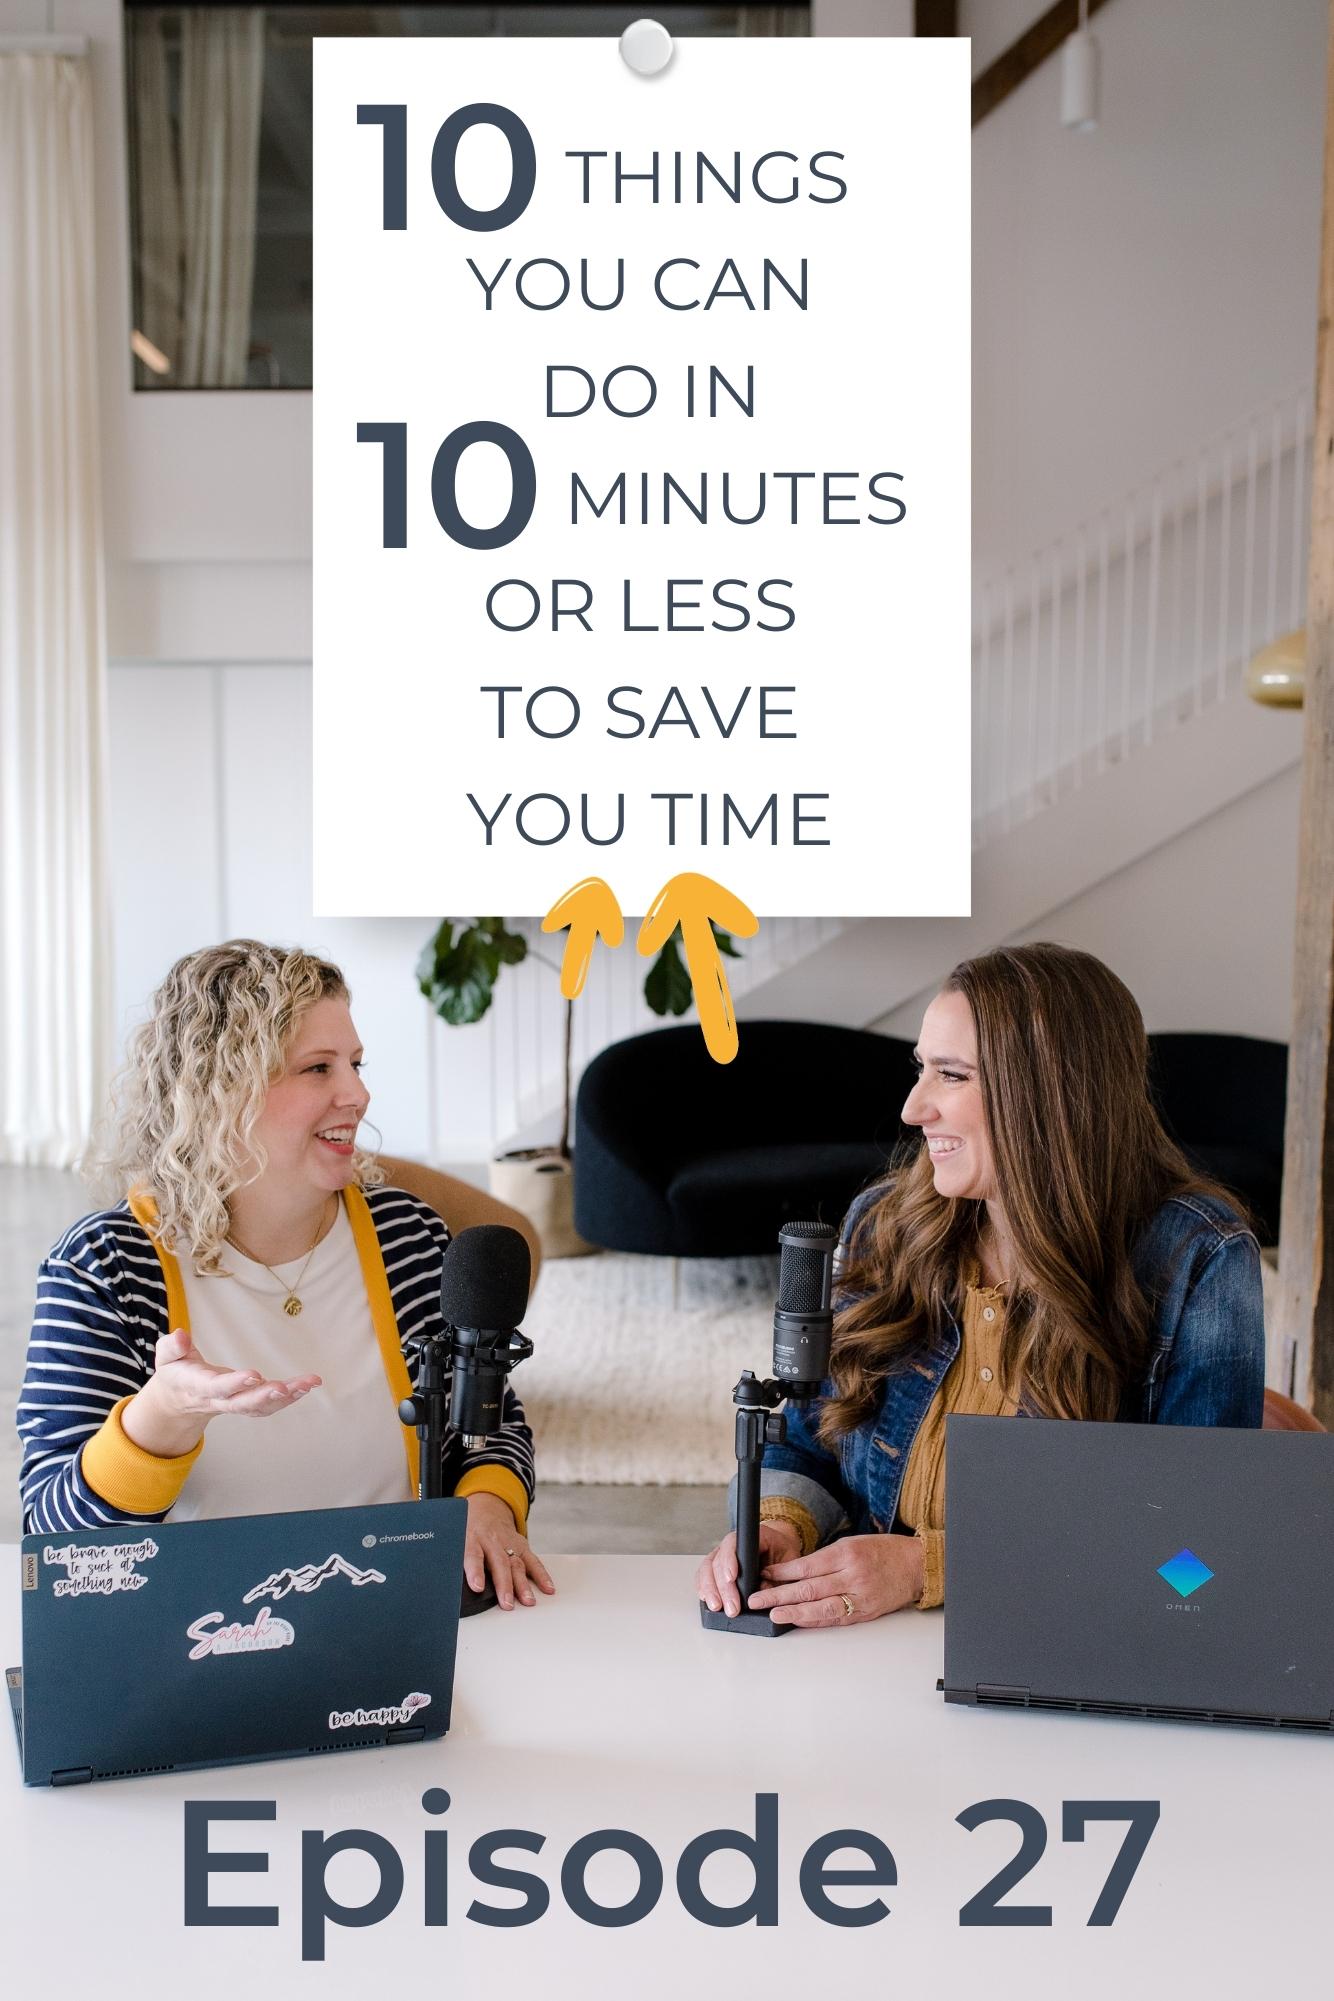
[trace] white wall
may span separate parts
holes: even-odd
[[[1058,123],[1059,57],[1044,65],[974,132],[974,529],[976,558],[988,564],[1017,560],[1271,399],[1311,381],[1314,366],[1327,8],[1324,0],[1110,0],[1091,25],[1102,47],[1102,119],[1095,135],[1069,134]],[[975,0],[968,15],[995,19],[995,0]],[[1029,21],[1043,10],[1032,0],[1022,11]],[[1003,0],[1010,28],[1018,0]]]
[[[1150,1031],[1189,1030],[1248,1034],[1286,1042],[1290,1035],[1300,772],[1292,769],[1256,789],[1004,943],[1049,939],[1092,952],[1112,966],[1136,995]],[[871,1024],[884,1034],[916,1036],[928,991]]]
[[[122,1033],[142,1017],[143,1005],[176,956],[237,934],[306,947],[340,963],[352,987],[357,1021],[367,1049],[372,1111],[389,1151],[425,1158],[432,1149],[432,1019],[412,980],[416,957],[438,918],[362,921],[315,919],[310,908],[310,674],[307,666],[259,665],[204,667],[120,664],[110,674],[113,882],[116,928],[116,1022]],[[486,1156],[490,1149],[490,1100],[485,1071],[473,1054],[484,1030],[450,1030],[452,1117],[441,1147],[453,1161]],[[350,746],[347,805],[393,866],[392,782],[359,769]]]

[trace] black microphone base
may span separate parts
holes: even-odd
[[[723,1611],[713,1612],[701,1600],[700,1605],[701,1624],[706,1630],[772,1638],[781,1637],[795,1629],[787,1624],[775,1624],[768,1613],[745,1611],[731,1618]]]
[[[462,1589],[460,1618],[466,1618],[482,1612],[496,1605],[497,1601],[494,1585],[488,1576],[483,1588],[480,1592],[474,1590],[465,1582]]]

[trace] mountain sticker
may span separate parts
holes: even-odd
[[[308,1565],[277,1571],[246,1593],[242,1602],[248,1604],[264,1597],[279,1601],[291,1593],[310,1594],[335,1577],[346,1577],[355,1587],[386,1582],[385,1574],[373,1568],[362,1569],[333,1552],[320,1566]]]

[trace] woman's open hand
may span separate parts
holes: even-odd
[[[763,1572],[761,1589],[751,1597],[751,1609],[769,1611],[774,1623],[808,1626],[861,1623],[913,1604],[920,1597],[924,1581],[924,1553],[916,1537],[898,1534],[873,1534],[841,1538],[806,1556],[770,1564]]]
[[[742,1609],[738,1584],[739,1569],[735,1534],[730,1532],[700,1564],[696,1578],[697,1593],[710,1611],[724,1610],[729,1617],[737,1617]],[[781,1520],[762,1520],[759,1529],[759,1551],[762,1565],[797,1557],[801,1547],[800,1532],[793,1523]]]
[[[317,1374],[282,1380],[267,1380],[254,1371],[230,1370],[210,1363],[200,1354],[188,1332],[174,1329],[156,1343],[154,1375],[122,1411],[121,1425],[130,1440],[157,1457],[177,1457],[194,1449],[212,1418],[225,1414],[268,1416],[289,1407],[322,1382]]]
[[[547,1570],[518,1528],[514,1514],[506,1502],[496,1495],[480,1492],[467,1496],[468,1513],[464,1561],[465,1582],[477,1593],[484,1588],[486,1572],[490,1573],[499,1607],[512,1610],[516,1601],[528,1607],[536,1603],[531,1583],[548,1595],[556,1590]]]

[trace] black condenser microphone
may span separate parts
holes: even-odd
[[[501,1429],[504,1388],[511,1368],[534,1352],[531,1340],[516,1330],[527,1309],[532,1263],[526,1239],[517,1231],[505,1225],[479,1225],[460,1232],[447,1247],[441,1267],[441,1315],[451,1335],[452,1386],[450,1422],[469,1451],[483,1445],[488,1435]]]
[[[819,1222],[799,1221],[783,1225],[779,1232],[780,1256],[778,1299],[774,1317],[773,1362],[775,1377],[783,1383],[788,1399],[800,1403],[811,1401],[829,1371],[833,1319],[831,1303],[836,1230]]]

